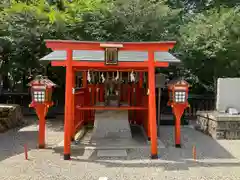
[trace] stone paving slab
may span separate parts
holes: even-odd
[[[127,157],[127,151],[125,150],[118,150],[120,149],[116,150],[112,149],[113,150],[98,150],[97,153],[97,157]]]
[[[144,135],[134,135],[131,139],[129,138],[101,138],[95,139],[97,138],[92,138],[93,132],[94,131],[88,131],[84,137],[76,144],[74,142],[71,144],[71,148],[76,150],[87,149],[98,149],[96,150],[103,149],[126,149],[143,148],[147,149],[150,148],[150,141],[146,141],[148,140],[144,138]],[[55,146],[52,148],[55,150],[62,150],[64,146],[64,140],[63,140]],[[161,140],[159,138],[158,141],[158,149],[165,148],[165,146]]]
[[[77,144],[73,143],[71,144],[71,148],[76,150],[81,149],[94,149],[98,150],[103,149],[126,149],[145,148],[150,148],[150,142],[139,142],[134,139],[109,139],[105,138],[107,139],[99,139],[95,141],[85,142],[87,141],[82,140]],[[60,143],[53,147],[53,149],[58,150],[62,150],[64,146],[64,141],[61,141]],[[158,140],[158,149],[165,148],[165,147],[161,140]]]

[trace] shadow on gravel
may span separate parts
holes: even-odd
[[[24,145],[27,144],[28,151],[32,150],[33,149],[37,149],[38,139],[38,129],[37,127],[38,123],[37,116],[26,116],[28,117],[23,117],[27,120],[28,124],[22,127],[17,128],[6,131],[8,132],[2,133],[0,135],[0,161],[11,157],[17,155],[22,154],[24,160]],[[46,127],[47,129],[51,129],[54,131],[63,131],[63,119],[60,115],[60,118],[51,119],[47,119],[46,123]],[[48,136],[46,134],[46,142],[47,140]]]
[[[27,144],[28,151],[29,150],[36,149],[37,147],[38,132],[36,131],[18,131],[21,129],[13,129],[15,130],[10,130],[7,132],[3,134],[0,134],[0,140],[1,144],[0,149],[0,161],[1,161],[16,155],[22,154],[24,160],[24,145]]]
[[[107,168],[116,168],[120,167],[129,168],[138,168],[153,167],[162,168],[166,171],[185,171],[190,169],[188,168],[205,167],[222,167],[227,168],[236,167],[240,167],[240,162],[200,162],[192,160],[186,160],[180,159],[167,162],[168,161],[161,158],[158,160],[152,160],[151,161],[149,157],[142,158],[137,160],[137,156],[134,160],[128,157],[124,158],[98,158],[97,155],[97,150],[93,151],[90,157],[86,159],[85,158],[81,158],[79,153],[75,152],[72,153],[71,161],[82,163],[86,162],[87,163],[95,163],[106,167]],[[84,155],[84,150],[81,150],[80,154]]]
[[[240,163],[236,162],[203,162],[193,161],[189,160],[180,162],[165,162],[156,160],[147,162],[123,162],[125,161],[118,162],[102,160],[79,159],[74,157],[70,160],[79,162],[96,163],[106,167],[107,168],[115,168],[119,167],[130,168],[138,168],[153,167],[162,168],[166,171],[182,171],[189,170],[189,168],[204,167],[223,167],[227,168],[236,167],[240,167]]]
[[[84,156],[84,152],[88,150],[79,150],[72,153],[72,161],[81,162],[96,163],[110,168],[119,167],[139,168],[146,167],[162,167],[165,171],[188,170],[193,167],[223,167],[227,168],[236,167],[240,167],[240,162],[230,153],[215,140],[208,136],[202,133],[188,127],[182,127],[182,148],[174,148],[174,128],[165,126],[160,129],[160,138],[166,147],[163,149],[159,149],[159,160],[151,160],[149,156],[151,151],[148,149],[128,149],[127,152],[128,156],[123,158],[112,157],[106,158],[101,158],[97,157],[97,150],[93,150],[88,157]],[[195,145],[197,149],[197,161],[192,160],[192,146]],[[234,162],[230,160],[235,160]]]
[[[181,159],[191,159],[192,157],[192,147],[196,145],[197,155],[197,159],[236,159],[231,153],[222,146],[216,140],[209,136],[204,134],[203,133],[189,127],[182,127],[181,130],[181,138],[182,148],[177,150],[174,146],[174,127],[170,126],[160,127],[160,138],[168,150],[162,155],[164,159],[170,160]]]
[[[160,128],[160,139],[167,148],[159,149],[158,155],[160,159],[156,160],[151,160],[149,156],[150,156],[150,149],[127,149],[128,156],[123,158],[101,158],[97,157],[97,150],[72,150],[71,154],[72,160],[81,163],[87,162],[90,163],[96,163],[110,168],[119,167],[139,168],[146,167],[161,167],[168,171],[184,170],[188,170],[193,167],[223,167],[227,168],[236,167],[240,167],[240,163],[236,162],[237,160],[229,151],[222,146],[217,141],[206,135],[191,128],[187,127],[182,127],[181,132],[181,136],[182,148],[174,148],[174,126],[164,126]],[[51,120],[48,126],[49,128],[51,127],[57,131],[64,126],[59,126],[58,121]],[[192,161],[192,147],[196,145],[197,155],[197,161]],[[53,153],[57,153],[62,155],[63,149],[58,151],[54,151]],[[91,153],[86,153],[86,151],[91,151]],[[87,157],[86,154],[91,154]],[[235,160],[234,162],[230,160]]]
[[[48,118],[46,122],[47,128],[54,130],[52,131],[60,132],[64,131],[64,117],[62,116],[58,116],[55,118]]]
[[[132,163],[126,162],[116,162],[112,161],[112,162],[104,160],[96,160],[94,161],[90,160],[86,160],[82,159],[72,158],[72,161],[76,161],[92,163],[96,163],[104,166],[108,168],[124,167],[125,168],[135,168],[154,167],[162,168],[166,171],[180,171],[189,170],[189,168],[204,167],[223,167],[227,168],[236,167],[240,167],[240,163],[236,162],[220,162],[222,163],[215,162],[209,163],[211,162],[201,162],[193,161],[175,162],[163,162],[159,161],[141,162],[130,162]]]

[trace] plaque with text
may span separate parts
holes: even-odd
[[[105,51],[105,64],[108,65],[117,65],[118,63],[118,48],[106,48]]]

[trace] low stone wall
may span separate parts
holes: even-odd
[[[24,120],[21,108],[19,105],[13,104],[4,105],[6,104],[0,104],[0,132],[4,132],[8,130],[25,124],[26,122]]]
[[[231,115],[214,111],[198,111],[197,114],[197,129],[198,129],[205,133],[210,135],[211,136],[216,139],[240,139],[240,115]]]

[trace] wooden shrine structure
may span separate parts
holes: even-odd
[[[91,42],[63,40],[46,40],[46,46],[54,51],[41,59],[43,61],[51,61],[51,66],[62,66],[66,68],[65,110],[64,121],[64,160],[70,159],[71,149],[71,140],[75,134],[84,124],[93,123],[95,110],[128,110],[128,118],[130,123],[135,123],[143,126],[151,142],[151,156],[153,159],[158,157],[157,152],[157,134],[156,111],[155,76],[155,67],[165,68],[169,66],[169,63],[179,63],[180,61],[168,52],[175,44],[175,42]],[[76,89],[76,76],[80,71],[81,77],[81,87]]]

